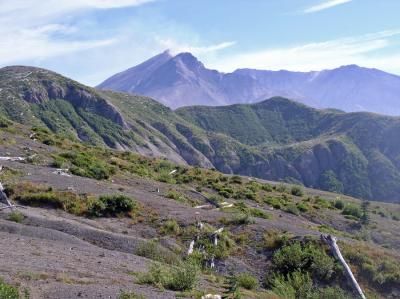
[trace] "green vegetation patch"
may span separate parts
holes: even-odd
[[[139,275],[139,283],[146,284],[150,284],[158,287],[163,288],[169,289],[175,291],[186,291],[191,290],[195,286],[198,279],[198,275],[199,269],[197,265],[189,261],[185,261],[177,266],[166,266],[159,263],[153,263],[151,264],[148,272]]]
[[[119,194],[96,197],[85,194],[79,194],[69,191],[65,191],[55,190],[51,187],[27,182],[22,182],[15,185],[7,186],[6,191],[10,198],[22,204],[30,206],[51,208],[56,209],[60,209],[72,214],[89,217],[128,216],[133,217],[139,211],[139,206],[136,201],[128,197]]]
[[[0,280],[0,298],[3,299],[18,299],[20,298],[18,288],[15,287],[6,283],[1,279]]]

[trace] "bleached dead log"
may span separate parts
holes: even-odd
[[[191,189],[190,191],[196,194],[197,194],[207,201],[207,202],[213,206],[217,207],[218,208],[220,207],[219,204],[214,201],[210,199],[206,196],[200,192],[196,191],[195,189]]]
[[[198,209],[212,209],[212,206],[207,204],[208,205],[202,205],[196,206],[193,208]]]
[[[210,262],[210,268],[213,269],[215,268],[215,260],[214,256],[212,256]]]
[[[336,237],[329,235],[325,236],[321,235],[321,239],[327,243],[331,250],[334,255],[344,267],[346,276],[348,280],[360,298],[365,299],[367,299],[366,298],[361,288],[353,274],[350,268],[343,257],[337,244],[337,240]]]
[[[57,170],[53,171],[53,174],[56,174],[64,176],[71,177],[71,175],[67,173],[70,170],[68,169],[55,169]]]
[[[222,227],[220,228],[214,232],[214,234],[218,234],[223,233],[221,232],[225,229]]]
[[[178,171],[175,169],[173,170],[168,174],[171,175],[172,175]]]
[[[23,207],[18,205],[13,205],[9,200],[7,196],[4,191],[4,188],[1,182],[0,183],[0,202],[2,202],[7,205],[6,206],[1,208],[0,209],[1,210],[9,209],[14,210],[12,209],[19,207]]]
[[[221,208],[229,208],[234,206],[234,204],[232,203],[224,202],[222,203],[221,204]]]
[[[197,224],[197,228],[200,230],[202,230],[204,226],[205,225],[201,222],[198,222]]]
[[[25,159],[26,158],[20,157],[10,157],[0,156],[0,160],[3,161],[24,161]]]
[[[192,240],[189,246],[188,253],[187,254],[189,255],[193,253],[194,246],[195,242],[195,240]]]
[[[222,299],[222,296],[217,294],[207,294],[203,296],[202,295],[201,299]]]

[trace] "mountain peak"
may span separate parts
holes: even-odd
[[[199,67],[204,67],[203,63],[200,62],[194,55],[189,52],[183,52],[178,54],[172,59],[179,61],[180,61],[190,68]]]
[[[100,87],[150,96],[173,109],[183,106],[196,105],[222,105],[240,103],[252,103],[276,96],[280,96],[298,101],[315,108],[334,108],[350,112],[359,111],[366,111],[392,115],[400,115],[400,103],[397,98],[400,91],[400,77],[374,69],[362,67],[354,64],[346,65],[333,69],[319,71],[305,72],[281,70],[277,71],[261,70],[243,68],[230,73],[223,73],[206,68],[193,54],[186,52],[179,53],[174,56],[167,50],[137,66],[114,76],[102,83]],[[380,100],[384,94],[384,103]]]

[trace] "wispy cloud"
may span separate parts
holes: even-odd
[[[331,8],[339,5],[351,2],[353,0],[329,0],[319,4],[309,7],[303,10],[302,12],[307,14],[309,13],[313,13]]]
[[[62,21],[71,16],[71,13],[94,9],[107,9],[136,6],[144,4],[154,0],[15,0],[11,1],[5,0],[0,0],[0,48],[0,65],[10,64],[19,61],[48,58],[72,52],[80,51],[110,45],[116,41],[112,38],[100,38],[82,40],[73,35],[80,29]]]
[[[393,71],[395,70],[400,71],[400,61],[397,54],[393,54],[379,55],[379,50],[389,48],[392,43],[392,38],[400,36],[400,30],[393,30],[352,37],[342,38],[323,42],[311,43],[289,47],[278,48],[274,48],[223,57],[215,60],[215,63],[210,63],[212,67],[225,71],[232,71],[238,68],[250,68],[276,70],[285,69],[295,71],[302,71],[319,70],[329,68],[334,68],[342,65],[353,64],[380,68]]]
[[[200,55],[215,52],[232,46],[237,43],[234,41],[229,41],[211,45],[203,46],[197,46],[191,45],[184,43],[180,43],[173,39],[169,38],[164,38],[156,37],[156,41],[164,48],[168,49],[174,54],[182,52],[189,52],[195,55]]]

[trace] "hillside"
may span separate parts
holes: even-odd
[[[126,151],[111,150],[93,146],[51,132],[43,126],[23,125],[9,121],[0,127],[0,157],[18,156],[24,161],[1,161],[0,179],[10,200],[21,206],[16,210],[4,209],[4,203],[0,202],[0,262],[0,296],[7,298],[44,298],[48,299],[105,297],[122,299],[129,298],[199,298],[206,294],[219,294],[231,298],[267,299],[292,298],[354,298],[354,293],[345,278],[343,270],[327,247],[320,239],[321,234],[330,234],[339,237],[339,245],[368,298],[397,298],[400,292],[400,270],[398,266],[400,239],[398,228],[400,210],[398,205],[374,202],[364,205],[360,200],[342,195],[285,184],[222,174],[218,171],[174,164],[162,159],[152,159]],[[213,239],[217,228],[220,232],[216,247]],[[195,240],[192,254],[187,254],[191,240]],[[214,257],[215,268],[210,270],[210,260]],[[28,138],[34,133],[35,139]]]
[[[286,179],[300,182],[308,186],[349,194],[363,198],[383,198],[387,200],[398,201],[400,177],[398,159],[399,148],[396,136],[400,133],[400,119],[396,118],[365,113],[346,113],[318,110],[281,98],[275,98],[252,105],[236,105],[224,107],[188,107],[177,110],[177,114],[196,125],[208,131],[225,134],[234,138],[240,142],[255,147],[264,159],[262,167],[254,167],[252,175],[275,180]]]
[[[93,145],[137,152],[147,156],[166,158],[177,163],[217,169],[225,173],[239,174],[273,180],[300,183],[306,186],[343,193],[361,198],[398,202],[400,189],[399,158],[400,149],[397,141],[400,133],[399,118],[363,113],[345,113],[333,110],[319,110],[282,98],[275,98],[252,105],[237,105],[222,107],[189,107],[173,111],[152,99],[145,97],[109,91],[100,91],[85,86],[47,70],[22,67],[8,67],[0,70],[0,110],[3,118],[20,123],[46,127],[58,134]]]
[[[379,70],[360,67],[356,65],[349,65],[330,70],[315,71],[309,72],[274,71],[247,69],[239,69],[231,73],[221,73],[215,70],[208,69],[195,57],[189,53],[181,53],[174,56],[166,51],[136,66],[119,73],[105,80],[97,88],[126,92],[150,96],[165,105],[174,109],[183,106],[201,105],[214,106],[242,103],[254,103],[276,96],[286,97],[316,108],[335,108],[349,112],[360,111],[365,111],[391,115],[400,115],[400,77]]]

